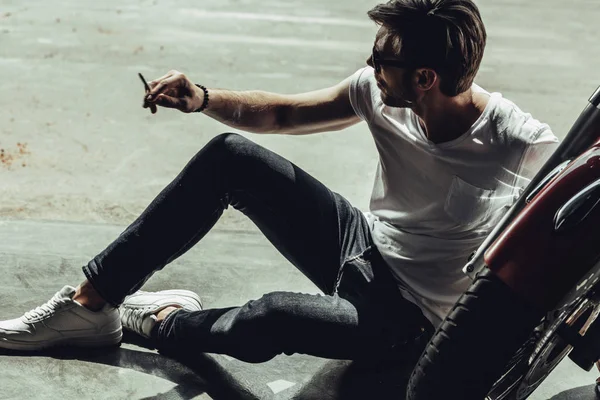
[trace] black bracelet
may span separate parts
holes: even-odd
[[[197,87],[202,89],[204,93],[204,98],[202,106],[193,112],[200,112],[204,111],[207,107],[209,102],[209,94],[207,88],[202,85],[196,84],[195,84]]]

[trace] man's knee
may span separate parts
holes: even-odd
[[[215,151],[221,154],[235,155],[247,153],[249,148],[256,146],[254,142],[237,133],[226,132],[218,135],[211,140],[206,146],[208,148],[212,151]]]
[[[253,146],[257,146],[255,143],[236,133],[223,133],[216,136],[212,139],[193,156],[186,168],[189,174],[193,175],[196,173],[204,174],[208,171],[214,171],[222,175],[231,172],[240,170],[240,164],[243,158],[238,156],[243,153],[251,155]]]

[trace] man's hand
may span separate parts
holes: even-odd
[[[152,90],[144,96],[143,108],[150,108],[154,115],[157,111],[157,106],[169,108],[174,108],[185,113],[191,113],[202,106],[204,99],[204,94],[203,90],[199,88],[182,73],[174,70],[172,70],[162,77],[149,82],[148,84]]]

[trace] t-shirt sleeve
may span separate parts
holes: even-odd
[[[377,87],[374,75],[374,71],[372,67],[366,67],[357,71],[352,78],[349,90],[349,95],[351,104],[356,114],[364,121],[369,122],[373,119],[374,101]]]
[[[528,185],[533,178],[559,146],[559,140],[554,134],[548,125],[544,124],[532,137],[527,143],[527,146],[524,153],[519,174],[519,177],[521,181],[519,186],[524,187]]]

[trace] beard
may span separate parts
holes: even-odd
[[[389,107],[402,108],[412,108],[415,104],[417,97],[415,91],[411,88],[408,80],[409,74],[405,74],[400,84],[402,86],[394,89],[387,86],[380,88],[382,102]]]
[[[382,92],[381,93],[381,98],[383,103],[387,106],[397,108],[411,108],[414,104],[414,102],[405,99],[400,97],[391,96],[386,93]]]

